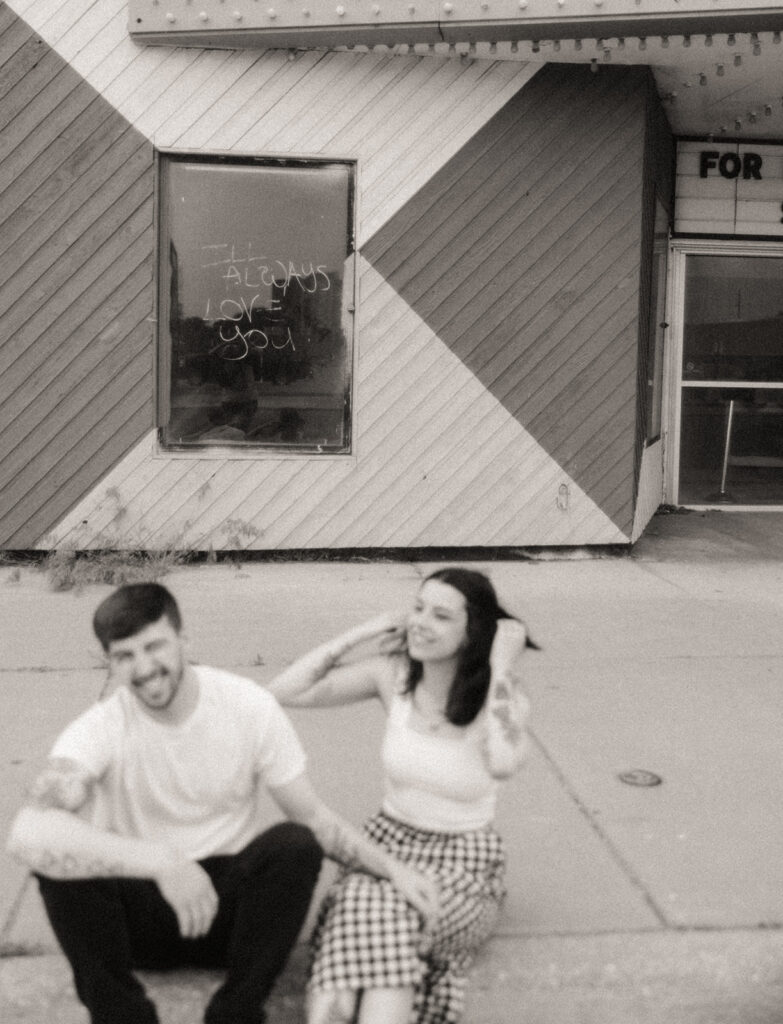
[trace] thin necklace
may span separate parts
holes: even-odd
[[[421,722],[429,732],[436,732],[442,728],[447,722],[447,718],[445,712],[439,711],[425,713],[418,702],[415,690],[412,699],[412,704],[418,715]]]

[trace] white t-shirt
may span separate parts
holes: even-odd
[[[86,767],[97,780],[94,800],[86,810],[88,821],[123,835],[171,843],[192,859],[238,852],[262,829],[257,806],[260,786],[283,786],[305,772],[306,757],[292,725],[273,695],[251,680],[205,666],[192,666],[200,684],[197,706],[185,722],[174,726],[152,720],[125,686],[89,709],[68,726],[54,744],[51,756],[71,759]]]

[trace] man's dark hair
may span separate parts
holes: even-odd
[[[156,583],[140,583],[122,585],[99,605],[93,617],[93,629],[105,652],[112,641],[124,639],[134,635],[150,624],[158,621],[164,616],[178,633],[181,628],[181,616],[176,600],[166,588]]]

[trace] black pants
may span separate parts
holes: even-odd
[[[226,968],[226,982],[214,993],[205,1014],[206,1024],[259,1024],[265,1020],[263,1005],[303,925],[321,864],[322,852],[309,829],[292,823],[280,823],[258,837],[237,855],[212,857],[200,862],[212,881],[219,898],[218,912],[207,935],[196,939],[182,939],[175,914],[153,881],[127,878],[108,878],[63,881],[37,877],[52,928],[73,970],[76,991],[91,1015],[92,1024],[156,1024],[159,1017],[132,969],[167,969],[185,965]]]

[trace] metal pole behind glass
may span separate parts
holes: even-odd
[[[735,500],[726,492],[728,466],[729,462],[734,411],[734,399],[730,399],[728,406],[722,469],[720,488],[719,493],[708,496],[708,501],[715,502],[720,502],[731,503]]]

